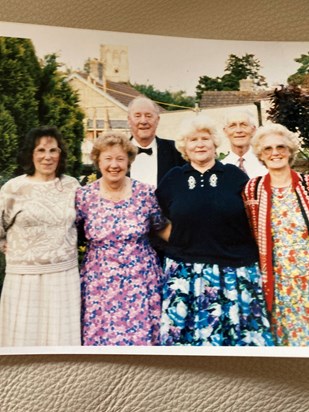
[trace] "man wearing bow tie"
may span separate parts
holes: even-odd
[[[175,148],[174,142],[170,140],[162,139],[156,136],[156,130],[160,119],[159,115],[160,111],[158,106],[151,100],[145,97],[140,96],[133,99],[130,103],[128,109],[128,123],[131,131],[133,143],[139,148],[138,154],[135,160],[131,165],[130,176],[135,179],[156,186],[162,178],[173,166],[182,166],[185,162],[178,151]]]

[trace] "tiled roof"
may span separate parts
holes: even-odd
[[[128,106],[128,105],[133,98],[137,96],[141,96],[141,93],[140,93],[135,89],[131,86],[125,83],[118,83],[111,81],[107,81],[106,84],[106,89],[108,93],[109,94],[115,99],[121,102],[123,105]]]
[[[122,104],[127,107],[132,99],[138,96],[144,96],[129,84],[125,83],[121,83],[110,81],[106,81],[106,91],[109,95]],[[101,90],[104,91],[103,83],[98,81],[91,77],[92,84]],[[78,72],[78,74],[86,80],[88,79],[88,74],[84,72]],[[160,112],[165,112],[166,110],[160,106]]]
[[[205,91],[202,96],[200,103],[200,108],[219,107],[231,106],[240,105],[251,104],[258,101],[268,99],[271,92],[269,91],[252,92],[248,91]]]

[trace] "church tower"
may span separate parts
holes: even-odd
[[[100,60],[103,64],[103,75],[106,80],[117,82],[128,83],[129,81],[129,71],[128,50],[128,46],[114,45],[100,45]]]

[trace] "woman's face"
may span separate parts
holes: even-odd
[[[216,147],[215,146],[212,137],[208,131],[197,131],[190,136],[186,138],[185,147],[186,156],[187,155],[192,166],[197,166],[201,167],[206,166],[213,163],[215,158]]]
[[[59,163],[61,151],[55,138],[46,136],[40,138],[33,152],[33,160],[35,171],[34,175],[45,180],[55,178],[57,168]]]
[[[125,179],[125,177],[128,171],[129,164],[129,160],[127,152],[123,150],[123,148],[117,144],[109,147],[100,153],[98,164],[99,164],[99,168],[106,182],[115,183],[120,182]]]
[[[261,138],[261,151],[260,158],[264,163],[269,170],[273,170],[284,169],[289,167],[289,160],[291,153],[289,149],[283,136],[278,134],[272,133]]]

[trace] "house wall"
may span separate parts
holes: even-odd
[[[103,128],[98,128],[94,127],[87,129],[87,120],[91,119],[94,125],[96,124],[95,120],[119,120],[127,122],[127,111],[114,103],[113,101],[105,97],[93,88],[91,87],[91,83],[87,84],[77,78],[70,79],[71,86],[78,92],[81,107],[85,114],[85,121],[86,137],[93,140],[97,135],[103,131]]]

